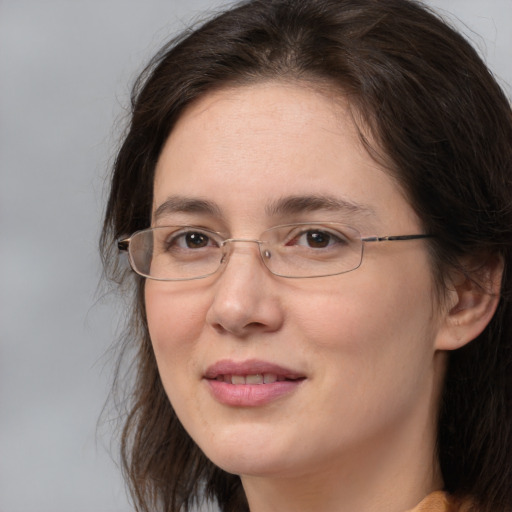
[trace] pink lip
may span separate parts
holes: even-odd
[[[206,370],[204,377],[214,398],[219,402],[225,405],[241,407],[254,407],[264,405],[296,390],[305,379],[305,375],[293,370],[268,362],[257,360],[250,360],[239,362],[228,360],[220,360]],[[280,379],[274,382],[260,384],[234,384],[222,380],[224,376],[232,375],[238,376],[257,375],[275,375]]]

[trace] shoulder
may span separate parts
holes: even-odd
[[[448,493],[441,491],[436,491],[427,496],[414,508],[406,512],[476,512],[474,509],[470,500],[461,501],[452,497]]]

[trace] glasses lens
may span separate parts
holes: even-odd
[[[362,246],[361,237],[358,231],[351,227],[335,223],[308,223],[279,226],[266,231],[262,237],[263,241],[261,252],[264,263],[272,273],[285,277],[319,277],[339,274],[351,271],[360,266],[362,258]]]
[[[138,274],[158,280],[183,280],[204,277],[213,273],[219,268],[222,255],[221,244],[223,239],[216,233],[196,228],[179,226],[159,227],[138,232],[132,236],[129,247],[132,266]]]

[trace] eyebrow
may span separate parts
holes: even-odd
[[[278,199],[267,204],[265,211],[268,216],[283,216],[323,210],[337,212],[341,212],[347,215],[374,216],[375,212],[370,206],[362,204],[346,199],[330,195],[322,195],[312,194],[310,195],[304,195],[288,196]],[[155,221],[166,215],[177,213],[188,213],[212,216],[219,218],[223,217],[221,210],[216,203],[205,199],[197,198],[193,198],[177,195],[173,195],[168,197],[163,203],[156,208],[153,215]]]
[[[267,215],[271,216],[286,215],[291,215],[306,212],[324,210],[337,212],[341,212],[351,215],[374,216],[375,212],[370,206],[351,201],[346,199],[330,195],[301,195],[284,197],[272,202],[267,206],[266,211]]]
[[[169,197],[160,205],[155,209],[153,216],[155,221],[164,216],[175,213],[195,213],[218,217],[221,218],[222,214],[220,209],[216,203],[200,198],[190,198],[183,196],[175,195]]]

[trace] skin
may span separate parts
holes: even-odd
[[[146,281],[145,296],[149,329],[163,385],[183,425],[205,454],[224,470],[240,475],[252,512],[287,511],[403,511],[414,507],[427,493],[442,487],[435,455],[435,419],[445,362],[444,346],[454,337],[446,319],[453,304],[438,304],[425,240],[366,244],[361,268],[343,275],[311,279],[287,279],[274,276],[262,264],[256,244],[235,243],[228,262],[216,275],[195,281],[173,282]],[[218,212],[185,211],[165,212],[153,219],[153,225],[179,224],[196,225],[224,232],[230,237],[257,239],[266,228],[290,222],[335,221],[353,225],[365,236],[423,233],[422,225],[396,183],[363,149],[345,103],[302,85],[270,82],[212,92],[190,106],[179,120],[164,147],[157,165],[154,187],[154,211],[171,196],[207,200],[217,205]],[[257,358],[291,368],[306,378],[292,393],[258,407],[231,407],[216,401],[203,377],[207,367],[224,358],[239,362]],[[329,195],[362,206],[356,210],[321,209],[274,214],[265,211],[269,203],[288,196]]]

